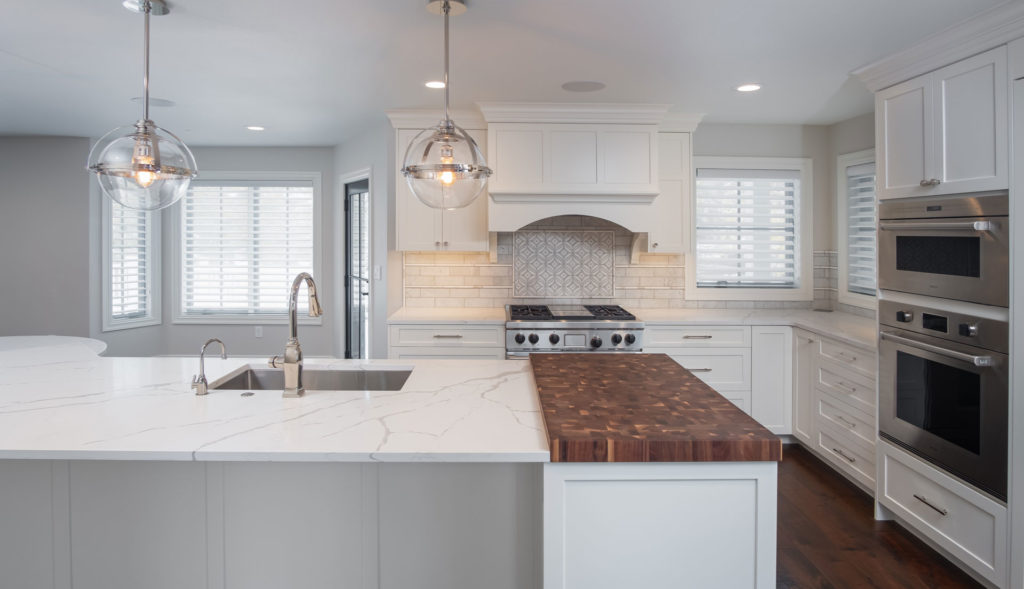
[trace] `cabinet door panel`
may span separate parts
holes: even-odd
[[[802,441],[808,444],[813,444],[814,436],[814,414],[813,399],[814,383],[816,379],[815,366],[816,346],[818,338],[815,334],[801,330],[794,330],[794,357],[793,372],[794,388],[793,411],[793,434]]]
[[[603,181],[608,184],[651,184],[657,180],[653,173],[652,137],[650,132],[620,131],[604,131],[601,139],[603,168]]]
[[[490,143],[494,147],[490,157],[501,162],[501,165],[491,165],[494,170],[491,180],[492,186],[539,186],[543,183],[544,163],[544,142],[543,131],[538,128],[524,129],[510,128],[499,124],[491,126],[490,132],[493,136]]]
[[[558,129],[552,129],[548,135],[548,159],[551,165],[545,180],[555,185],[566,184],[596,184],[598,180],[597,155],[597,133],[593,131],[570,131]]]
[[[412,193],[400,169],[407,149],[414,138],[419,134],[420,130],[401,129],[397,131],[396,144],[396,158],[398,162],[395,179],[396,211],[396,246],[399,251],[433,251],[439,248],[442,231],[441,211],[427,206]]]
[[[682,253],[686,251],[689,239],[688,226],[690,215],[691,174],[690,169],[691,160],[690,133],[658,133],[659,144],[658,148],[659,162],[658,172],[660,192],[651,205],[652,221],[651,230],[648,235],[648,251],[654,253]]]
[[[792,342],[792,329],[787,326],[752,326],[751,399],[751,416],[778,436],[792,433],[792,388],[793,383]]]
[[[929,86],[929,77],[925,75],[881,91],[876,94],[876,138],[881,148],[879,152],[877,190],[879,199],[920,195],[924,192],[920,182],[929,178],[929,163],[932,154],[931,133],[931,94]]]
[[[442,239],[443,249],[447,251],[488,251],[489,247],[488,232],[488,216],[489,196],[486,187],[479,196],[468,206],[458,209],[442,211]],[[486,152],[487,144],[486,131],[478,130],[467,130],[469,134],[481,149],[486,160],[488,156]]]
[[[1007,175],[1006,48],[997,49],[962,61],[933,73],[936,89],[935,119],[937,129],[941,130],[936,137],[939,172],[936,177],[942,181],[934,193],[953,193],[1006,188],[1008,184]]]

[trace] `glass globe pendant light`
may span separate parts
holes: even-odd
[[[184,196],[192,179],[197,175],[196,161],[188,148],[176,135],[155,125],[149,117],[149,27],[150,15],[163,15],[170,11],[163,0],[124,0],[123,5],[130,10],[144,14],[144,43],[143,118],[133,124],[116,128],[105,135],[95,144],[90,153],[86,168],[95,173],[104,194],[127,208],[142,210],[159,210],[174,204]]]
[[[428,11],[438,10],[444,16],[444,118],[436,127],[424,131],[415,137],[406,151],[402,171],[411,190],[422,202],[433,208],[454,209],[467,206],[477,198],[482,191],[492,171],[487,165],[480,149],[466,131],[454,124],[449,115],[449,15],[454,9],[458,15],[465,11],[465,5],[459,0],[434,0],[428,3]]]

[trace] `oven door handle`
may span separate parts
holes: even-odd
[[[880,334],[881,339],[888,340],[933,353],[966,362],[978,367],[989,367],[994,365],[993,356],[981,356],[968,354],[952,350],[899,335],[891,332],[881,331]]]
[[[929,222],[906,223],[883,221],[879,221],[879,228],[883,230],[912,231],[944,230],[949,231],[984,232],[990,232],[998,229],[999,225],[995,222],[989,221]]]

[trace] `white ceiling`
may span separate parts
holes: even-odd
[[[731,122],[830,124],[872,110],[871,96],[848,72],[996,5],[1004,0],[470,0],[468,14],[453,18],[453,107],[469,107],[478,101],[566,101],[667,103],[676,111],[706,113],[706,121]],[[424,0],[176,0],[171,0],[172,14],[152,19],[152,96],[173,100],[177,106],[153,109],[151,118],[192,145],[334,145],[382,119],[387,108],[440,107],[442,91],[425,89],[424,82],[441,76],[441,18],[427,13]],[[4,0],[0,31],[0,134],[50,134],[95,136],[139,118],[139,107],[129,100],[141,94],[142,16],[123,9],[119,0]],[[559,86],[570,80],[593,80],[607,83],[606,89],[590,94],[567,93]],[[733,87],[752,80],[765,86],[761,92],[740,95]],[[268,131],[253,134],[245,125],[264,125]]]

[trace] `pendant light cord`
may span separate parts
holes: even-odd
[[[149,77],[150,21],[151,5],[149,0],[143,0],[142,4],[144,15],[144,74],[143,121],[149,121]]]
[[[444,122],[446,127],[451,125],[449,114],[449,22],[450,4],[449,0],[444,0],[442,7],[444,18],[444,86],[445,84],[444,98],[445,102],[444,107]]]

